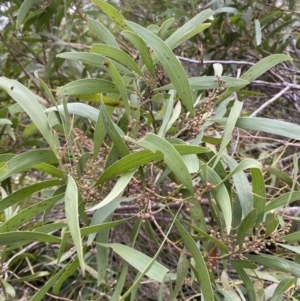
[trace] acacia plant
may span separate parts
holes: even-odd
[[[278,120],[254,117],[243,117],[243,101],[239,101],[238,92],[279,63],[288,62],[292,59],[284,54],[268,55],[236,78],[223,75],[223,65],[213,64],[214,75],[189,77],[174,52],[180,45],[209,28],[214,19],[214,11],[209,9],[202,10],[180,27],[171,17],[160,26],[153,24],[146,28],[125,18],[116,8],[104,1],[91,0],[105,15],[102,19],[113,23],[111,31],[98,20],[88,19],[89,29],[94,32],[102,43],[94,43],[88,51],[61,52],[57,58],[95,66],[89,77],[70,82],[53,90],[35,73],[39,86],[52,105],[45,109],[35,95],[18,81],[4,77],[0,77],[0,87],[17,103],[1,110],[1,134],[15,138],[13,119],[8,119],[8,111],[13,117],[25,111],[31,122],[25,129],[34,133],[32,141],[19,153],[1,153],[0,181],[5,184],[10,178],[26,171],[38,177],[34,184],[13,188],[12,194],[7,195],[8,186],[3,185],[0,206],[2,222],[0,226],[2,300],[15,298],[19,282],[44,283],[29,299],[35,301],[58,296],[77,278],[75,289],[65,300],[130,300],[141,299],[143,286],[151,284],[156,292],[155,296],[143,296],[143,300],[191,300],[201,296],[207,301],[220,300],[262,300],[266,295],[278,301],[284,295],[297,300],[297,279],[300,275],[299,247],[295,246],[299,232],[291,233],[292,222],[283,218],[282,209],[300,198],[296,188],[298,159],[294,156],[294,176],[290,177],[275,168],[267,170],[291,184],[289,190],[273,199],[266,194],[265,166],[255,158],[242,158],[236,155],[236,129],[261,131],[291,139],[298,139],[300,132],[298,125]],[[117,239],[114,235],[128,224],[132,226],[130,236]],[[19,27],[24,20],[29,7],[23,8],[18,17]],[[43,249],[42,260],[38,261],[29,253],[38,254],[39,249]],[[82,283],[87,278],[95,293]],[[129,216],[115,214],[122,210],[130,212]],[[56,209],[56,219],[49,219],[51,212]],[[151,240],[151,249],[141,242]],[[211,131],[218,131],[218,136],[212,136]],[[36,139],[36,130],[43,138]],[[174,261],[167,264],[166,257]]]

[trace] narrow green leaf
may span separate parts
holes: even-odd
[[[202,236],[208,240],[210,240],[215,244],[217,245],[220,250],[222,254],[228,254],[228,250],[225,244],[224,244],[219,240],[210,235],[206,232],[199,228],[191,224],[184,220],[181,221],[186,224],[189,227],[200,234]]]
[[[300,278],[300,265],[292,261],[278,257],[278,256],[269,255],[265,254],[254,255],[248,254],[244,254],[244,256],[253,261],[266,267],[276,271],[280,271],[290,273],[296,277]]]
[[[67,224],[62,222],[53,222],[55,223],[47,224],[46,224],[40,227],[35,228],[31,231],[34,231],[42,233],[49,233],[54,231],[59,230],[67,226]]]
[[[152,266],[156,261],[156,259],[161,252],[168,237],[170,233],[173,228],[175,219],[173,219],[173,221],[169,227],[168,231],[166,232],[165,236],[153,258],[151,260],[147,265],[143,271],[138,274],[135,281],[132,285],[120,299],[117,300],[121,301],[124,301],[131,293],[136,291],[140,282],[144,276],[149,271]],[[171,275],[169,274],[165,274],[163,278],[165,281],[169,281]],[[174,217],[177,218],[177,216]],[[138,232],[138,231],[139,230],[135,231]],[[132,294],[135,295],[135,293]]]
[[[216,187],[211,190],[211,192],[222,211],[224,217],[226,228],[227,233],[229,234],[231,229],[232,219],[232,208],[231,199],[225,185],[223,184],[218,184],[222,182],[220,177],[219,176],[210,166],[206,165],[206,173],[203,169],[200,174],[200,175],[203,180],[208,182],[211,183],[216,186]]]
[[[63,184],[63,182],[62,180],[64,176],[64,174],[61,170],[50,163],[51,164],[45,163],[41,163],[39,164],[35,164],[33,168],[40,171],[44,172],[54,177],[61,178],[61,183],[59,184]]]
[[[282,301],[283,299],[283,295],[287,293],[294,285],[295,283],[295,279],[290,277],[285,277],[285,278],[281,280],[279,284],[277,286],[273,294],[271,301]]]
[[[288,9],[291,11],[295,9],[296,0],[293,0],[289,1],[288,5],[289,3]]]
[[[247,291],[248,296],[250,300],[251,301],[257,301],[255,291],[251,280],[247,273],[243,270],[246,268],[251,269],[255,269],[258,267],[248,261],[242,260],[231,260],[231,263],[239,275],[243,282]]]
[[[114,83],[111,82],[106,80],[98,79],[94,78],[90,78],[88,79],[84,79],[73,81],[60,88],[57,92],[57,96],[70,95],[90,94],[95,93],[118,93],[118,90]]]
[[[16,293],[13,287],[14,286],[12,286],[2,278],[0,280],[1,281],[1,285],[3,288],[6,294],[10,296],[14,299],[16,297]]]
[[[238,100],[234,101],[233,106],[230,111],[228,119],[226,123],[225,130],[223,135],[222,142],[220,148],[221,149],[225,148],[227,144],[231,141],[231,136],[233,131],[235,127],[236,122],[240,114],[243,107],[243,102],[237,101]],[[216,158],[216,162],[215,160],[214,165],[216,164],[218,160]]]
[[[90,234],[99,232],[104,230],[113,228],[126,222],[130,220],[132,218],[128,218],[124,219],[107,223],[102,223],[102,224],[85,227],[80,229],[81,236],[88,235]],[[66,232],[67,235],[70,235],[70,232]]]
[[[300,248],[299,246],[295,246],[279,243],[277,244],[282,247],[295,253],[300,254]]]
[[[147,133],[145,137],[141,140],[137,142],[137,144],[149,149],[154,148],[152,149],[158,150],[164,154],[164,160],[167,165],[170,169],[188,190],[192,195],[194,192],[194,190],[191,177],[187,168],[182,158],[182,157],[174,147],[174,146],[164,139],[158,136],[151,133]]]
[[[289,138],[298,140],[300,135],[300,126],[295,124],[290,123],[278,120],[265,118],[257,118],[243,117],[238,119],[236,123],[236,127],[248,130],[260,131]],[[211,118],[210,120],[217,123],[222,124],[226,124],[228,118],[221,118],[219,119],[215,118]]]
[[[96,248],[97,254],[96,252],[97,270],[97,283],[98,287],[103,281],[105,283],[106,272],[108,264],[108,260],[107,255],[108,257],[108,252],[107,248],[101,245],[103,243],[107,244],[109,242],[109,238],[110,230],[108,229],[97,233],[96,240],[95,239],[96,244]],[[112,214],[106,218],[104,222],[109,222],[112,220],[113,214]]]
[[[187,259],[185,254],[181,254],[177,265],[177,275],[175,287],[170,296],[169,300],[176,300],[177,295],[182,288],[182,286],[184,283],[186,279],[189,266],[189,262]]]
[[[291,60],[293,59],[289,56],[282,54],[273,54],[261,60],[253,66],[240,77],[240,78],[249,82],[251,82],[263,74],[271,68],[277,64],[282,62],[284,61]],[[222,102],[223,101],[231,95],[232,93],[237,91],[243,88],[245,85],[241,86],[235,87],[230,88],[222,94],[220,95],[218,99],[218,103]],[[254,119],[251,123],[255,123]],[[271,128],[271,125],[266,126]]]
[[[130,70],[135,72],[139,75],[143,77],[145,77],[143,73],[135,62],[128,54],[121,50],[115,47],[108,45],[94,43],[90,51],[92,53],[96,53],[110,58],[120,63],[125,66]]]
[[[257,168],[253,168],[251,169],[252,183],[252,187],[253,203],[253,207],[257,209],[257,216],[256,227],[258,227],[260,223],[264,222],[263,221],[265,211],[266,199],[266,192],[264,183],[264,179],[261,171]]]
[[[96,245],[97,251],[96,260],[97,258],[98,278],[97,277],[98,286],[102,281],[106,282],[104,278],[106,274],[107,263],[107,248],[103,247],[98,243],[108,243],[109,233],[109,229],[99,232],[97,235]],[[123,289],[126,278],[128,267],[129,266],[127,262],[122,264],[122,270],[121,275],[118,276],[118,280],[117,284],[114,289],[114,292],[111,298],[111,301],[115,300],[116,301],[118,300],[121,293]],[[141,222],[140,218],[134,225],[131,233],[130,242],[133,245],[139,232]],[[112,218],[113,214],[110,215],[103,218],[102,213],[106,209],[111,206],[112,202],[107,206],[103,207],[97,211],[97,218],[100,223],[103,221],[107,222]],[[94,219],[96,214],[93,217],[92,224],[93,222],[98,223]],[[127,198],[126,201],[129,201],[129,199],[135,199],[133,198]],[[115,210],[111,210],[109,214],[113,212]],[[126,199],[121,199],[124,200]]]
[[[87,18],[88,20],[88,26],[91,32],[97,35],[98,39],[99,38],[106,44],[119,48],[119,46],[114,37],[108,29],[101,23],[93,19],[89,18]]]
[[[214,118],[221,118],[226,114],[228,110],[227,107],[229,104],[233,99],[233,97],[228,97],[228,98],[215,108],[214,113],[215,113]],[[197,145],[202,142],[204,131],[214,123],[214,122],[211,118],[206,121],[205,122],[200,132],[196,137],[190,144]]]
[[[127,40],[129,40],[132,45],[137,49],[139,54],[141,57],[141,59],[153,77],[155,77],[155,71],[153,61],[151,55],[147,46],[145,43],[138,35],[131,31],[123,31],[122,34]]]
[[[113,294],[112,295],[110,301],[118,301],[121,294],[123,290],[125,282],[127,277],[129,264],[126,262],[124,262],[122,268],[121,272],[118,276],[117,284],[115,285]]]
[[[155,34],[157,35],[157,34],[159,30],[160,29],[158,25],[154,24],[151,24],[146,28]]]
[[[241,301],[237,293],[233,288],[231,284],[231,280],[226,270],[227,269],[223,269],[220,279],[222,284],[222,291],[224,298],[224,300],[229,301]]]
[[[4,118],[0,118],[0,125],[6,125],[4,124],[12,125],[12,122],[8,119]]]
[[[53,293],[55,294],[59,294],[61,286],[65,281],[67,279],[75,273],[79,265],[79,261],[77,256],[75,259],[74,259],[70,262],[64,267],[64,271],[60,276],[56,282],[53,288]]]
[[[296,191],[295,187],[297,187],[298,181],[298,173],[299,175],[298,170],[299,170],[298,163],[298,158],[296,153],[294,153],[293,158],[293,184],[292,184],[290,196],[287,203],[290,203],[290,199],[292,194],[291,194],[295,189]]]
[[[236,122],[239,116],[243,106],[243,103],[237,100],[234,103],[232,108],[231,108],[229,116],[226,123],[225,129],[220,147],[220,151],[218,153],[214,162],[213,168],[219,161],[228,144],[231,140],[232,133],[235,127]]]
[[[95,186],[102,184],[112,178],[116,176],[132,169],[146,164],[152,162],[161,160],[164,158],[164,154],[158,150],[154,153],[150,150],[142,150],[132,153],[131,153],[118,161],[105,170],[95,184]],[[191,154],[197,154],[210,152],[211,151],[207,148],[197,146],[187,145],[172,145],[181,156]]]
[[[73,114],[84,118],[87,118],[95,122],[97,122],[98,117],[100,112],[99,111],[99,110],[89,105],[82,103],[68,103],[67,105],[69,114]],[[57,111],[58,109],[60,112],[64,112],[63,107],[62,105],[58,105],[60,106],[50,108],[45,110],[45,112]]]
[[[78,216],[78,191],[76,183],[72,176],[68,175],[68,180],[67,187],[65,195],[65,210],[67,223],[76,249],[79,262],[83,275],[85,272],[85,265],[83,256],[82,241],[80,232],[80,228]]]
[[[277,229],[278,225],[278,221],[275,214],[273,213],[268,213],[266,216],[265,220],[265,224],[264,225],[266,230],[265,231],[265,236],[267,237],[271,234]]]
[[[113,249],[115,253],[116,253],[121,257],[127,262],[139,271],[143,272],[151,262],[152,258],[144,254],[143,253],[123,244],[116,243],[102,244],[101,245],[108,248],[109,247]],[[163,283],[165,274],[169,272],[169,269],[168,269],[157,261],[155,261],[146,274],[150,279]]]
[[[130,153],[125,143],[122,138],[122,137],[126,136],[125,135],[117,125],[113,123],[112,119],[110,118],[104,105],[103,103],[101,106],[101,113],[100,111],[101,116],[102,116],[106,131],[110,138],[113,142],[118,151],[122,156],[126,156]]]
[[[57,104],[57,103],[52,93],[47,85],[43,80],[39,78],[38,71],[35,71],[34,74],[39,82],[41,86],[42,87],[45,94],[50,100],[52,104],[52,105],[56,106]],[[50,121],[49,124],[51,125]]]
[[[63,261],[72,257],[76,251],[75,247],[65,253],[63,254],[65,251],[69,243],[70,237],[71,236],[70,232],[67,232],[68,227],[67,226],[61,230],[61,241],[57,255],[57,257],[49,264],[58,264]]]
[[[261,26],[265,26],[267,24],[271,21],[276,20],[282,16],[283,12],[280,10],[273,10],[263,16],[260,20]]]
[[[230,173],[223,179],[223,183],[232,176],[234,183],[238,196],[238,200],[240,203],[243,215],[244,216],[248,214],[253,208],[253,196],[251,192],[251,186],[247,177],[243,170],[250,168],[258,168],[262,165],[256,160],[250,159],[245,159],[239,163],[232,157],[226,154],[222,155],[230,168]]]
[[[43,299],[46,294],[54,284],[64,272],[66,267],[65,267],[61,269],[58,272],[52,276],[42,288],[39,288],[38,292],[29,300],[31,301],[39,301]]]
[[[164,138],[168,128],[167,128],[173,109],[175,95],[175,91],[173,90],[171,90],[168,95],[169,95],[169,98],[165,100],[165,103],[162,110],[164,111],[164,113],[162,123],[159,130],[158,135],[159,136],[163,138]]]
[[[216,89],[222,87],[226,88],[239,86],[244,85],[244,86],[249,84],[250,82],[239,78],[235,78],[226,76],[222,76],[219,78],[225,82],[220,85],[219,82],[215,76],[204,76],[202,77],[194,77],[188,78],[188,80],[190,84],[192,90],[199,90]],[[165,90],[169,90],[174,89],[174,85],[172,83],[155,89],[155,91]]]
[[[106,133],[105,127],[102,116],[103,115],[99,114],[96,123],[94,131],[94,137],[93,142],[94,140],[93,157],[93,161],[95,161],[96,160],[99,153],[105,137]]]
[[[24,283],[26,281],[31,281],[39,279],[37,278],[47,277],[51,274],[48,272],[35,272],[35,274],[22,277],[21,277],[17,279],[12,279],[9,281],[13,282],[18,283]],[[29,256],[32,254],[26,253],[24,253],[28,256]]]
[[[32,6],[36,4],[40,4],[44,2],[41,0],[24,0],[22,3],[18,12],[16,23],[16,28],[19,29],[29,11]]]
[[[194,105],[192,93],[190,85],[188,79],[184,70],[182,66],[172,51],[166,43],[157,36],[150,31],[135,23],[126,21],[127,23],[153,50],[158,59],[161,63],[178,93],[184,105],[193,117],[194,115]]]
[[[194,240],[181,224],[176,220],[175,221],[175,225],[179,232],[181,237],[187,248],[191,253],[196,264],[197,276],[199,283],[201,283],[201,288],[205,301],[214,301],[214,296],[211,283],[210,278],[205,261],[199,248],[196,244]]]
[[[248,233],[252,233],[254,227],[256,222],[257,216],[257,209],[254,209],[248,213],[244,218],[241,223],[238,227],[237,241],[240,246],[242,245],[246,236],[250,234]]]
[[[93,53],[79,52],[65,52],[57,55],[57,57],[66,59],[73,60],[88,64],[94,66],[96,66],[104,70],[105,70],[104,62],[105,62],[107,58],[98,54]],[[113,61],[113,63],[117,69],[121,74],[128,75],[128,76],[132,75],[132,72],[128,69],[122,65],[117,62]]]
[[[5,222],[1,224],[0,229],[0,233],[8,232],[16,230],[19,226],[23,225],[39,214],[45,211],[54,206],[56,202],[63,198],[63,194],[61,194],[37,203],[31,206],[27,207],[23,210],[18,213]]]
[[[270,202],[266,204],[265,211],[266,212],[268,212],[272,210],[281,208],[282,207],[292,203],[300,199],[300,192],[294,191],[296,192],[289,192],[282,195],[278,197]]]
[[[268,167],[264,169],[264,171],[277,178],[281,181],[282,181],[287,184],[291,188],[293,185],[293,180],[289,175],[288,173],[278,168],[270,167]]]
[[[15,156],[1,167],[0,168],[0,181],[2,181],[14,174],[28,169],[33,167],[39,163],[45,162],[53,164],[57,164],[58,162],[57,158],[55,154],[52,150],[35,150],[31,151],[28,151]]]
[[[125,189],[132,178],[135,172],[135,170],[131,171],[130,171],[123,174],[114,186],[108,195],[98,204],[88,209],[88,211],[92,211],[100,208],[105,206],[110,203],[118,197],[123,191]]]
[[[5,77],[0,77],[0,87],[10,95],[23,109],[28,115],[39,130],[47,142],[50,146],[53,152],[58,156],[57,150],[58,142],[55,138],[49,125],[48,119],[42,107],[38,101],[30,91],[24,86],[16,80],[11,80]]]
[[[136,199],[134,198],[136,197],[129,197],[127,198],[116,198],[111,201],[106,203],[107,204],[103,206],[96,210],[94,214],[90,223],[90,226],[97,225],[99,225],[105,222],[107,222],[106,220],[110,215],[114,213],[115,209],[120,206],[120,203],[124,202],[130,202]],[[93,241],[96,235],[96,233],[92,233],[94,234],[90,234],[87,241],[87,245],[90,245]]]
[[[178,46],[195,35],[204,30],[210,26],[210,23],[201,24],[214,15],[214,13],[211,9],[207,9],[202,11],[195,16],[185,24],[178,29],[166,40],[166,44],[172,49],[176,48]]]
[[[186,167],[187,167],[188,171],[190,174],[198,172],[200,167],[199,159],[198,159],[197,155],[193,154],[189,155],[186,155],[182,156],[182,158]]]
[[[166,127],[166,131],[168,131],[173,125],[180,115],[181,113],[181,107],[182,109],[181,103],[182,102],[178,101],[177,102],[174,109],[172,111],[172,115]]]
[[[13,154],[7,153],[4,153],[0,154],[0,162],[3,164],[0,165],[1,167],[5,165],[5,164],[2,163],[5,163],[12,159],[17,155]]]
[[[47,188],[62,184],[60,183],[62,182],[58,179],[51,179],[53,180],[49,180],[32,184],[19,189],[4,198],[2,194],[2,198],[0,202],[0,211],[2,211],[7,208],[15,204],[25,200],[27,197],[32,195],[33,194],[46,188]]]
[[[50,235],[43,233],[28,231],[16,231],[18,232],[14,232],[0,233],[0,244],[1,246],[14,244],[17,243],[26,243],[38,241],[39,242],[56,243],[60,244],[61,240],[60,238]]]
[[[113,65],[111,60],[107,59],[106,63],[105,64],[106,68],[118,90],[120,94],[123,101],[124,105],[128,118],[129,120],[130,118],[130,110],[126,87],[124,82],[121,76],[114,65]]]
[[[130,29],[126,24],[126,20],[122,14],[112,6],[108,3],[104,1],[98,0],[92,0],[92,4],[93,3],[101,9],[117,26],[119,29],[124,30],[130,30]]]
[[[256,46],[262,45],[261,44],[262,38],[262,34],[260,22],[258,19],[256,19],[254,20],[255,26],[255,38]]]
[[[296,231],[298,232],[291,233],[286,235],[282,237],[281,236],[282,240],[284,240],[286,242],[290,242],[290,243],[294,242],[298,242],[299,240],[300,235],[300,231]]]
[[[4,213],[4,221],[6,221],[13,217],[15,213],[13,210],[14,208],[13,206],[9,206],[9,207],[5,209],[3,213]],[[2,198],[6,198],[7,197],[7,193],[3,187],[1,185],[0,190]]]
[[[171,27],[175,20],[175,18],[171,17],[173,18],[170,18],[164,21],[162,25],[161,25],[157,34],[160,38],[164,40],[166,38],[167,38],[168,33],[170,32],[169,28]]]

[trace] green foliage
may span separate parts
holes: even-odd
[[[243,1],[232,1],[232,5],[211,4],[210,8],[200,9],[195,1],[153,1],[154,13],[160,18],[152,24],[137,14],[129,15],[136,7],[133,1],[125,2],[129,10],[122,11],[114,4],[98,0],[91,0],[94,6],[84,10],[74,1],[50,1],[46,3],[31,0],[9,4],[4,12],[13,22],[5,26],[0,36],[5,47],[1,51],[0,63],[4,66],[0,80],[1,95],[0,122],[1,148],[0,160],[1,202],[0,248],[2,265],[1,272],[1,300],[21,300],[30,281],[37,290],[28,290],[28,300],[137,300],[190,300],[200,297],[207,301],[220,300],[260,300],[261,296],[275,300],[298,298],[297,283],[300,276],[298,232],[291,233],[298,219],[283,215],[299,197],[297,182],[298,162],[285,144],[295,145],[300,133],[300,126],[292,122],[271,118],[268,113],[264,118],[251,116],[246,97],[260,97],[264,92],[255,94],[251,89],[263,75],[271,85],[271,77],[278,66],[293,67],[290,56],[281,52],[289,46],[285,37],[279,44],[277,37],[295,21],[286,10],[250,2],[246,9]],[[236,78],[231,72],[244,60],[249,58],[249,47],[262,59],[256,60]],[[199,69],[190,76],[180,59],[182,54],[191,60],[196,56]],[[34,62],[23,56],[19,60],[11,45],[20,43],[20,52],[26,53]],[[154,296],[142,296],[146,282],[155,292]],[[251,135],[256,132],[265,135],[263,143],[257,142]],[[204,59],[214,59],[213,68],[203,69]],[[284,159],[292,159],[288,170],[279,169]],[[286,148],[275,147],[278,139]],[[264,154],[256,154],[255,149],[264,150]],[[124,235],[127,226],[131,234]]]

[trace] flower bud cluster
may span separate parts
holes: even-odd
[[[219,241],[227,247],[228,251],[227,259],[244,259],[244,254],[251,253],[259,254],[261,252],[267,253],[271,253],[273,248],[275,251],[279,243],[284,243],[283,236],[290,232],[291,226],[291,221],[285,223],[284,227],[278,229],[274,231],[270,234],[266,236],[266,227],[262,222],[258,227],[253,230],[253,235],[249,236],[245,236],[243,243],[241,244],[238,243],[238,234],[230,234],[228,235],[226,230],[222,233],[215,231],[211,228],[210,235]],[[215,263],[216,259],[224,259],[224,256],[216,256],[212,257],[206,254],[208,266],[212,268],[215,267]]]

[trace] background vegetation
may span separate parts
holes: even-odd
[[[300,253],[298,221],[299,217],[298,154],[300,132],[299,121],[299,11],[297,1],[132,1],[107,2],[98,0],[87,1],[15,1],[1,1],[0,66],[0,165],[1,199],[0,251],[1,257],[0,300],[299,300]]]

